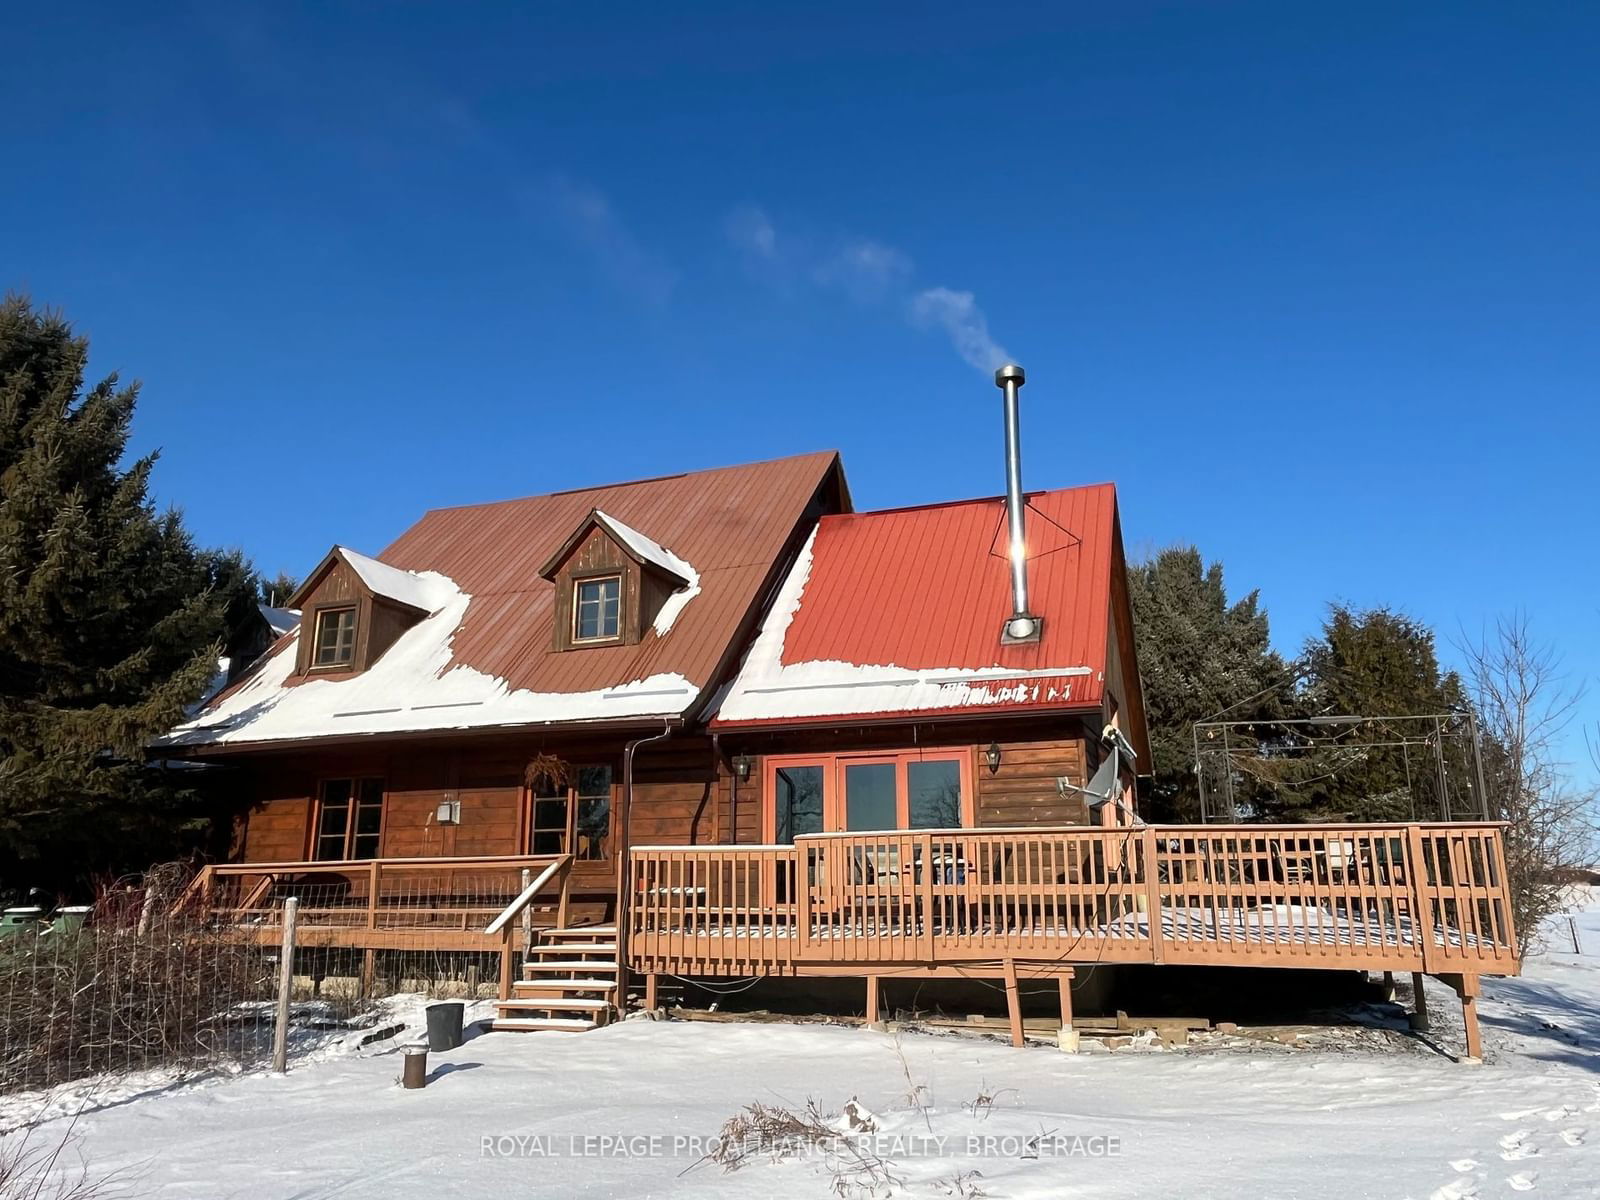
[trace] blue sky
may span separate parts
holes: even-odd
[[[265,570],[307,571],[334,540],[376,551],[425,509],[829,447],[842,449],[858,506],[888,506],[999,491],[999,396],[977,361],[1000,346],[1025,364],[1026,481],[1031,488],[1115,479],[1132,550],[1191,540],[1224,563],[1233,589],[1259,587],[1285,650],[1315,630],[1328,600],[1397,605],[1452,636],[1519,608],[1563,651],[1570,676],[1600,692],[1600,568],[1595,551],[1600,325],[1600,9],[1590,6],[1143,4],[1087,5],[231,4],[31,6],[8,14],[0,195],[0,283],[62,308],[93,339],[95,367],[144,380],[137,444],[163,449],[154,485],[206,542],[241,546]]]

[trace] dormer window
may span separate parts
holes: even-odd
[[[289,607],[301,609],[305,615],[299,627],[294,679],[303,680],[316,675],[326,679],[342,679],[369,670],[401,636],[442,607],[454,586],[441,575],[411,572],[336,545],[293,595]]]
[[[559,652],[600,646],[637,645],[648,636],[666,636],[684,605],[699,592],[699,576],[694,567],[642,533],[597,509],[591,510],[537,573],[555,586],[551,631],[552,649]]]
[[[573,610],[573,642],[592,642],[616,640],[621,636],[621,575],[602,576],[574,581]]]
[[[357,611],[354,607],[321,610],[317,615],[313,666],[320,668],[349,666],[354,660],[356,641]]]

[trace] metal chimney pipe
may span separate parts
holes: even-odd
[[[1024,369],[1015,363],[1007,363],[995,371],[995,384],[1003,391],[1004,405],[1006,475],[1006,499],[1009,545],[1008,551],[1012,584],[1013,610],[1003,626],[1001,639],[1003,643],[1022,643],[1038,641],[1043,622],[1029,611],[1025,532],[1024,500],[1021,479],[1019,390],[1026,380]]]

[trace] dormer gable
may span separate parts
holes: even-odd
[[[693,566],[646,535],[598,509],[591,510],[541,568],[538,575],[555,585],[552,646],[556,652],[597,646],[638,644],[648,632],[667,633],[683,605],[699,591],[699,577]]]
[[[287,606],[302,610],[294,675],[300,679],[348,677],[368,669],[405,632],[437,608],[437,589],[431,579],[395,567],[342,546],[335,546],[295,593]]]

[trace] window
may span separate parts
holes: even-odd
[[[795,765],[775,768],[775,843],[792,844],[796,836],[823,832],[824,768],[816,765]]]
[[[537,855],[565,853],[568,843],[568,788],[564,785],[556,785],[542,779],[534,789],[532,801],[532,828],[530,845],[531,853]]]
[[[954,829],[974,823],[970,750],[955,749],[846,755],[795,756],[766,759],[767,791],[773,802],[765,818],[765,841],[788,844],[797,836],[813,833],[908,829]]]
[[[612,768],[608,765],[588,765],[575,768],[567,784],[555,785],[545,780],[535,787],[532,798],[530,853],[540,855],[570,852],[579,861],[600,861],[610,858]]]
[[[961,763],[952,759],[910,760],[906,765],[906,775],[908,828],[950,829],[962,826],[962,796]]]
[[[317,833],[313,856],[315,860],[371,859],[379,856],[381,839],[383,804],[383,780],[374,778],[354,779],[326,779],[321,788]]]
[[[844,829],[850,831],[884,830],[902,827],[897,818],[897,768],[894,760],[884,762],[850,762],[843,764]]]
[[[577,773],[574,855],[578,860],[601,860],[609,857],[609,845],[611,806],[611,768],[607,766],[580,767]]]
[[[620,637],[620,611],[621,579],[619,575],[575,581],[574,585],[573,620],[573,641],[578,642],[612,640]]]
[[[317,616],[314,650],[312,665],[316,667],[345,666],[353,662],[355,649],[356,609],[351,607],[321,610]]]

